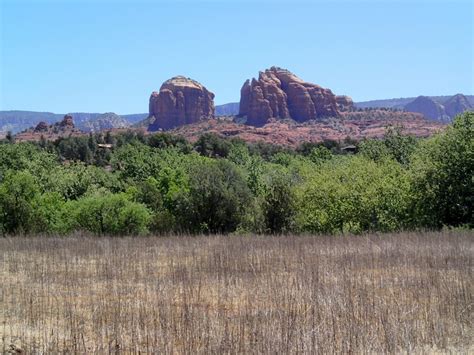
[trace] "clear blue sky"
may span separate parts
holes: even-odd
[[[0,0],[1,21],[0,32],[0,110],[29,110],[58,112],[115,112],[120,114],[146,112],[151,91],[159,89],[162,82],[175,75],[184,75],[199,81],[216,94],[215,104],[239,101],[241,84],[247,79],[258,75],[258,71],[274,65],[289,69],[305,80],[330,88],[337,94],[348,94],[357,101],[385,98],[463,93],[474,94],[473,63],[473,0],[357,1],[257,1],[166,1],[58,0],[46,1]]]

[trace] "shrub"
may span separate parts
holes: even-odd
[[[126,194],[107,194],[103,195],[95,195],[84,197],[76,201],[70,202],[68,208],[70,213],[71,229],[83,229],[101,235],[105,234],[118,235],[145,234],[148,230],[148,226],[151,216],[150,211],[142,204],[130,201]]]
[[[268,180],[266,185],[262,204],[265,227],[265,232],[275,234],[286,233],[292,231],[295,213],[295,200],[294,191],[292,187],[292,182],[290,176],[281,172],[276,172],[268,176]]]
[[[312,173],[298,189],[297,216],[297,223],[300,230],[304,232],[317,233],[358,233],[371,230],[386,231],[392,231],[405,228],[409,222],[408,213],[411,201],[409,193],[410,187],[408,175],[400,165],[392,161],[378,164],[365,158],[357,157],[351,157],[328,162]]]
[[[35,230],[34,211],[34,201],[37,197],[39,193],[38,187],[35,183],[35,179],[29,172],[25,171],[13,172],[15,171],[7,171],[4,177],[3,181],[0,185],[0,228],[3,233],[27,233]]]
[[[198,161],[190,167],[189,176],[189,192],[182,193],[177,199],[176,216],[179,220],[181,226],[185,231],[196,232],[226,233],[234,231],[243,220],[247,209],[251,202],[251,197],[249,189],[242,174],[235,165],[225,160],[212,161],[207,159]]]

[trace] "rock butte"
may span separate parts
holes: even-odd
[[[246,81],[241,90],[241,95],[239,116],[247,116],[247,124],[257,126],[262,126],[269,122],[270,118],[291,118],[298,122],[303,122],[314,119],[329,117],[340,117],[340,110],[345,110],[352,106],[352,100],[348,97],[340,97],[338,101],[332,91],[315,84],[307,83],[289,71],[278,67],[271,67],[271,68],[259,73],[259,78]]]
[[[150,125],[148,129],[150,131],[165,130],[184,125],[197,122],[203,119],[209,119],[214,117],[214,94],[206,89],[205,87],[196,81],[182,76],[178,76],[170,79],[163,83],[159,92],[153,92],[150,97],[149,104],[149,118],[154,117],[155,119]]]

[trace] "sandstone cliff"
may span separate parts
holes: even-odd
[[[214,94],[206,89],[205,87],[196,81],[182,76],[177,76],[163,83],[159,92],[153,92],[150,97],[149,104],[149,118],[153,117],[156,119],[150,125],[148,129],[154,131],[161,129],[166,130],[175,127],[196,122],[202,119],[214,118]]]
[[[336,100],[336,96],[329,89],[325,89],[315,84],[305,82],[288,70],[276,67],[271,68],[259,73],[259,78],[246,81],[241,90],[241,95],[239,115],[247,117],[247,124],[257,126],[261,126],[267,123],[270,118],[291,118],[296,121],[302,122],[314,119],[329,117],[339,117],[340,114]]]
[[[344,95],[340,95],[342,96],[336,96],[336,101],[337,107],[339,111],[351,111],[353,108],[354,110],[354,105],[353,101],[351,97]]]

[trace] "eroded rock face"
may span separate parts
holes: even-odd
[[[240,103],[239,116],[247,116],[247,124],[257,126],[261,126],[267,123],[270,118],[291,118],[298,122],[327,117],[339,117],[340,113],[337,106],[336,97],[330,89],[325,89],[315,84],[308,83],[299,78],[288,70],[276,67],[271,68],[259,73],[259,78],[246,81],[241,90],[241,99]]]
[[[351,111],[354,107],[354,104],[352,98],[348,96],[344,95],[339,95],[341,96],[336,96],[336,100],[337,106],[339,111],[343,112],[347,111]]]
[[[460,114],[468,110],[472,110],[474,108],[473,107],[468,100],[463,94],[456,94],[446,101],[444,105],[446,113],[451,119]]]
[[[49,126],[46,122],[42,121],[40,121],[37,125],[34,130],[34,132],[44,132],[48,131],[49,127]]]
[[[163,83],[159,92],[153,92],[150,97],[149,104],[149,117],[156,118],[147,130],[154,131],[161,129],[166,130],[179,126],[196,122],[203,119],[214,118],[214,94],[208,90],[198,82],[182,76],[177,76]]]
[[[59,127],[62,129],[74,129],[75,126],[74,125],[73,117],[70,115],[65,115],[62,121],[59,122]]]

